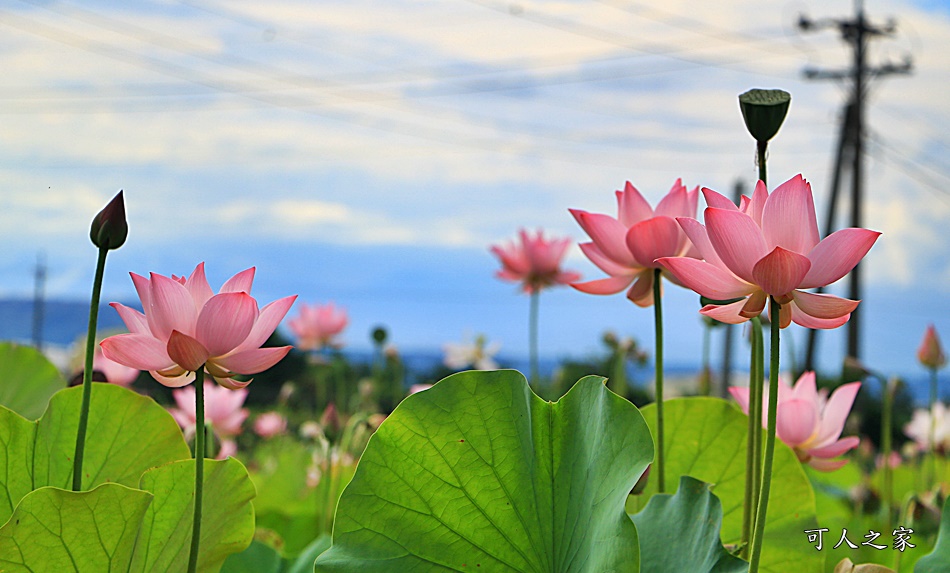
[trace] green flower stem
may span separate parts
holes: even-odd
[[[930,368],[931,375],[930,384],[930,425],[928,438],[930,449],[930,458],[928,466],[928,489],[932,489],[936,483],[936,458],[937,456],[935,438],[936,430],[936,424],[935,405],[937,401],[938,393],[938,377],[936,368]]]
[[[763,543],[764,529],[766,521],[772,473],[776,432],[776,421],[780,351],[780,318],[781,306],[774,298],[770,297],[771,336],[769,384],[770,391],[768,403],[766,444],[761,492],[755,525],[749,573],[758,573]]]
[[[753,434],[753,508],[758,507],[762,480],[762,414],[764,391],[764,340],[761,320],[758,316],[751,320],[752,328],[752,338],[754,342],[755,350],[751,364],[750,382],[753,388],[750,392],[753,401],[750,405],[750,409],[756,429]],[[752,522],[752,529],[754,532],[755,520],[755,514],[753,509]]]
[[[759,172],[759,180],[767,184],[767,169],[766,171],[767,153],[768,141],[757,141],[757,164]]]
[[[538,347],[538,326],[539,304],[539,289],[534,289],[530,295],[529,322],[529,350],[530,372],[530,384],[537,392],[539,380]]]
[[[81,491],[82,471],[85,442],[91,398],[94,349],[101,289],[105,264],[108,248],[99,248],[97,264],[91,298],[83,376],[83,389],[81,406],[74,457],[73,478],[72,487],[73,491]]]
[[[199,550],[203,494],[203,464],[205,456],[205,437],[204,392],[203,388],[204,374],[204,365],[195,372],[196,378],[194,382],[196,393],[196,404],[195,411],[196,425],[195,462],[195,491],[193,525],[188,567],[188,573],[196,573]]]
[[[882,385],[882,420],[881,424],[882,446],[884,459],[883,474],[884,487],[885,515],[886,530],[890,531],[892,527],[893,501],[893,471],[890,464],[890,458],[892,450],[892,423],[893,393],[896,383],[889,385],[887,379],[882,376],[880,380]]]
[[[754,513],[757,506],[761,477],[761,415],[763,372],[763,346],[761,320],[757,317],[753,317],[752,322],[751,349],[748,406],[747,448],[745,486],[741,557],[748,559],[750,547],[749,542],[754,526]]]
[[[655,396],[657,412],[657,434],[656,439],[657,451],[656,455],[657,467],[658,493],[665,493],[664,437],[663,394],[663,326],[661,296],[661,269],[657,268],[654,272],[653,294],[654,300],[655,326]]]

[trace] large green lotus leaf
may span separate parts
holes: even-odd
[[[174,462],[145,472],[141,479],[141,489],[153,493],[156,501],[148,508],[130,570],[136,573],[161,573],[186,570],[190,549],[194,502],[195,464],[193,458]],[[255,495],[255,489],[242,463],[232,457],[222,461],[204,460],[204,494],[198,572],[217,572],[227,556],[245,550],[253,539],[255,526],[252,500]]]
[[[918,560],[914,569],[914,573],[945,573],[950,570],[950,500],[945,500],[942,512],[942,516],[936,546],[932,552]]]
[[[37,573],[44,572],[67,573],[127,573],[129,563],[141,522],[152,497],[149,493],[117,484],[105,484],[87,492],[73,492],[51,487],[43,487],[26,495],[18,505],[12,517],[0,530],[0,571],[7,573]]]
[[[191,454],[179,428],[168,412],[151,399],[116,385],[94,383],[93,387],[84,462],[83,490],[87,490],[104,483],[118,483],[137,488],[139,479],[145,470],[176,460],[188,458]],[[76,387],[58,391],[50,400],[48,409],[40,420],[32,423],[6,408],[0,407],[0,521],[7,521],[19,500],[30,491],[47,485],[71,490],[74,453],[82,388]]]
[[[58,390],[66,387],[67,382],[57,369],[44,355],[34,348],[3,341],[0,345],[0,370],[3,374],[0,383],[0,404],[30,420],[35,420],[43,413],[51,396]]]
[[[83,488],[88,489],[107,482],[136,486],[144,471],[172,461],[189,458],[191,453],[177,424],[168,412],[151,399],[119,386],[105,383],[93,384],[84,458]],[[82,391],[80,386],[58,392],[50,401],[49,407],[38,423],[34,464],[34,478],[37,484],[71,488],[74,453]]]
[[[719,534],[722,518],[721,503],[704,482],[682,475],[676,495],[658,494],[652,496],[644,509],[631,518],[637,526],[640,545],[641,569],[653,573],[739,573],[748,571],[749,564],[727,552],[723,546]]]
[[[745,475],[747,416],[730,403],[722,399],[692,397],[671,400],[664,402],[667,482],[685,474],[713,485],[712,490],[722,503],[723,519],[721,538],[728,545],[738,544],[741,538]],[[815,499],[811,486],[794,452],[780,441],[776,441],[771,490],[760,572],[787,573],[792,567],[798,573],[822,572],[825,557],[806,542],[805,530],[817,527]],[[655,471],[651,476],[644,494],[629,497],[628,512],[637,513],[657,490]],[[656,429],[656,407],[652,404],[641,410],[652,431]]]
[[[462,372],[404,400],[371,439],[338,506],[331,548],[317,559],[314,571],[403,572],[453,571],[634,573],[640,569],[636,527],[623,511],[625,496],[653,458],[653,441],[638,409],[605,388],[601,377],[585,377],[556,403],[546,402],[531,392],[523,375],[515,371]]]

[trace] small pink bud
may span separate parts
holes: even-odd
[[[939,337],[933,324],[928,326],[917,353],[918,360],[923,365],[932,369],[938,369],[943,367],[946,363],[946,357],[944,353],[940,342]]]

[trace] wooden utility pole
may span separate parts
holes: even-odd
[[[45,255],[41,252],[38,256],[34,276],[34,291],[32,321],[32,344],[37,350],[42,351],[43,347],[43,334],[42,330],[45,316],[45,284],[46,274]]]
[[[827,70],[805,69],[804,74],[807,79],[828,79],[850,81],[852,89],[842,117],[832,185],[825,230],[827,235],[833,231],[839,186],[847,163],[846,159],[850,159],[851,193],[850,227],[863,227],[864,184],[863,180],[864,130],[865,101],[870,77],[881,77],[897,73],[908,74],[913,69],[909,57],[899,64],[886,64],[879,66],[869,66],[866,61],[867,42],[871,38],[894,35],[895,23],[891,20],[884,27],[871,25],[865,17],[862,0],[855,0],[855,15],[849,19],[824,19],[814,21],[802,16],[799,21],[799,28],[808,31],[832,27],[838,29],[843,40],[851,47],[853,55],[851,68],[846,70]],[[860,307],[852,313],[847,328],[847,356],[860,358],[860,334],[861,316]],[[850,273],[848,291],[848,297],[854,300],[862,300],[861,265],[857,265]],[[813,369],[817,330],[810,330],[804,369]]]

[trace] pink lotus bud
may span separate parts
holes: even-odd
[[[918,361],[926,367],[933,369],[938,369],[943,367],[946,363],[946,358],[940,342],[939,337],[933,324],[928,326],[917,353]]]

